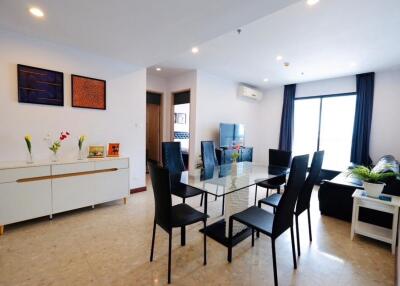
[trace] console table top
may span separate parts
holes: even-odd
[[[96,162],[103,161],[111,161],[115,160],[128,159],[128,157],[122,157],[115,157],[93,158],[86,158],[81,160],[75,159],[61,159],[56,162],[53,162],[49,160],[42,160],[36,161],[32,163],[27,163],[24,161],[6,161],[0,162],[0,170],[5,169],[25,168],[30,167],[48,166],[57,165],[69,164],[80,163]]]

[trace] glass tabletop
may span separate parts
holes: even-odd
[[[235,167],[234,164],[227,164],[207,169],[197,169],[193,171],[185,171],[175,176],[180,176],[180,182],[185,185],[195,188],[216,196],[223,196],[230,193],[249,187],[265,180],[288,174],[289,168],[278,166],[273,166],[259,165],[249,162],[238,162]]]

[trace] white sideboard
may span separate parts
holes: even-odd
[[[8,163],[4,162],[0,163],[0,236],[4,231],[4,225],[49,215],[51,217],[57,213],[94,205],[123,198],[125,203],[130,193],[129,182],[129,158],[103,158],[101,159],[92,159],[56,162],[40,162],[32,164],[27,164],[23,162]]]

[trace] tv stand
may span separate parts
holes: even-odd
[[[220,148],[216,148],[216,154],[219,165],[232,163],[232,154],[235,153],[239,153],[239,157],[236,162],[241,162],[245,161],[252,162],[253,160],[253,147],[240,147],[239,149],[235,149],[224,147],[218,147]]]

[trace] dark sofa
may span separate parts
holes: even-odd
[[[356,179],[347,176],[345,172],[340,174],[330,181],[323,181],[320,186],[319,193],[319,207],[321,214],[338,218],[347,221],[351,221],[353,200],[352,195],[356,188],[362,189],[362,182]],[[391,228],[393,218],[391,214],[364,208],[360,208],[359,216],[359,220],[388,228]],[[374,167],[374,171],[390,171],[399,172],[399,164],[393,156],[388,155],[382,157]],[[400,196],[400,180],[396,178],[391,178],[386,181],[386,185],[382,193],[391,195]],[[392,168],[387,168],[389,164]]]

